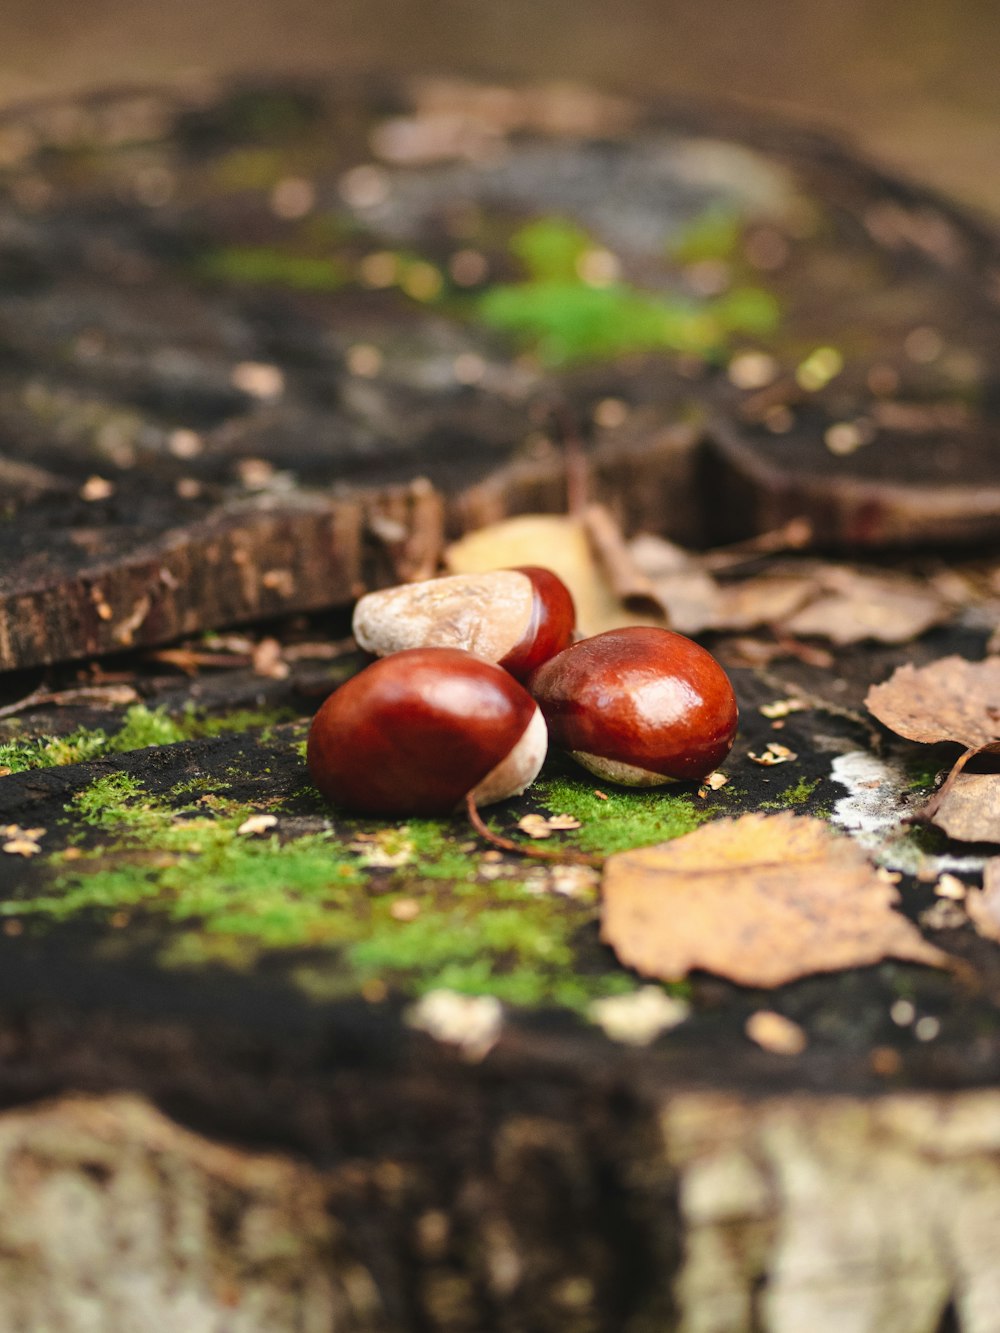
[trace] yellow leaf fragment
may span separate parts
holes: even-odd
[[[889,957],[947,967],[948,956],[930,944],[896,908],[899,894],[894,884],[868,861],[859,846],[818,819],[784,813],[720,820],[672,842],[615,854],[605,863],[602,939],[612,947],[622,963],[647,976],[677,981],[698,967],[750,986],[777,986],[810,974],[873,964]]]
[[[555,572],[569,588],[575,602],[578,633],[588,636],[610,629],[638,623],[663,624],[662,618],[638,615],[630,611],[616,595],[589,542],[583,521],[571,516],[528,514],[490,524],[464,536],[445,550],[445,563],[450,573],[481,573],[497,569],[528,565],[543,566]]]

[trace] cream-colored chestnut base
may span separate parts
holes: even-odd
[[[625,763],[582,751],[573,750],[569,752],[575,760],[597,777],[622,785],[637,787],[651,787],[673,783],[676,779]]]
[[[472,792],[474,803],[480,807],[520,794],[535,779],[546,757],[548,739],[547,728],[540,710],[536,707],[533,715],[521,737],[507,756],[486,775]]]
[[[530,627],[536,593],[529,577],[512,569],[476,574],[448,576],[372,592],[359,599],[353,615],[353,633],[362,649],[381,657],[408,649],[426,647],[448,647],[467,651],[484,660],[500,663],[522,640]]]

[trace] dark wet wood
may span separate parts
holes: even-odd
[[[433,94],[344,82],[326,86],[254,86],[193,101],[174,93],[132,93],[9,112],[0,125],[11,163],[0,182],[0,486],[0,670],[105,652],[256,617],[346,603],[361,588],[432,566],[438,529],[425,518],[415,536],[399,488],[426,477],[453,533],[513,511],[563,506],[566,489],[548,415],[554,403],[568,404],[593,447],[596,491],[634,529],[655,530],[689,543],[735,540],[805,516],[821,545],[867,546],[974,542],[1000,536],[995,348],[1000,333],[997,240],[945,201],[884,175],[819,137],[710,112],[583,99],[557,129],[553,101],[531,92],[501,113],[472,88],[445,105],[467,139],[404,163],[392,134],[435,131]],[[769,344],[782,373],[766,390],[736,390],[720,369],[656,355],[557,373],[513,355],[515,349],[468,316],[468,292],[456,285],[443,305],[355,280],[365,261],[403,252],[443,271],[467,250],[482,256],[491,282],[515,276],[495,232],[536,216],[568,216],[615,252],[637,285],[684,287],[692,274],[663,264],[663,245],[711,207],[735,212],[747,227],[737,280],[767,287],[781,304],[781,326]],[[833,347],[845,367],[827,383],[803,390],[794,370],[816,347]],[[290,180],[314,191],[303,216],[284,217],[274,191]],[[827,432],[854,423],[868,442],[848,453],[830,451]],[[604,397],[628,409],[612,426],[591,420]],[[314,265],[330,262],[329,291]]]
[[[567,404],[582,423],[597,492],[630,530],[657,530],[693,545],[750,536],[804,515],[821,543],[882,548],[910,542],[973,543],[997,536],[996,242],[958,211],[811,136],[672,109],[599,108],[584,133],[557,134],[530,98],[498,188],[501,213],[570,213],[624,256],[638,279],[650,271],[649,239],[615,231],[600,171],[627,183],[611,200],[623,223],[701,207],[652,165],[711,150],[751,172],[787,167],[824,222],[808,245],[778,226],[790,256],[771,277],[788,316],[776,390],[738,391],[722,372],[648,356],[554,373],[520,362],[494,334],[396,294],[350,286],[332,293],[205,281],[190,265],[208,246],[282,244],[288,235],[253,176],[276,131],[259,109],[276,106],[296,132],[277,141],[280,175],[316,180],[321,213],[343,214],[342,172],[369,160],[372,125],[411,109],[409,94],[343,86],[193,100],[145,93],[17,113],[0,130],[29,144],[5,177],[0,219],[0,667],[6,705],[43,684],[43,702],[0,724],[4,738],[67,735],[81,725],[116,732],[128,706],[54,694],[97,681],[71,664],[89,656],[171,717],[285,706],[299,721],[0,777],[0,824],[44,828],[45,856],[0,855],[0,1254],[0,1324],[78,1333],[81,1310],[188,1333],[196,1310],[210,1326],[282,1333],[313,1325],[356,1333],[658,1333],[663,1329],[843,1328],[844,1311],[890,1310],[901,1333],[941,1326],[982,1333],[995,1268],[1000,972],[996,948],[965,924],[924,928],[970,969],[955,975],[893,964],[752,993],[706,975],[693,978],[691,1019],[647,1048],[631,1049],[565,1009],[509,1007],[491,1052],[464,1052],[411,1028],[406,1013],[422,978],[397,973],[368,991],[334,941],[179,964],[169,951],[199,920],[172,916],[167,901],[118,914],[95,906],[60,922],[29,912],[31,900],[62,892],[51,854],[99,844],[73,800],[100,778],[124,775],[157,800],[185,785],[278,813],[288,841],[340,827],[304,788],[303,724],[350,662],[287,652],[288,676],[250,668],[262,632],[206,650],[232,669],[208,670],[197,640],[161,660],[140,650],[221,626],[312,613],[278,631],[285,648],[346,633],[341,609],[363,588],[430,572],[445,536],[515,512],[563,507],[566,477],[550,428],[552,404]],[[846,789],[830,776],[834,756],[912,760],[862,712],[865,690],[901,662],[984,652],[989,627],[959,616],[913,645],[838,650],[827,668],[792,656],[733,673],[744,720],[720,802],[732,814],[782,805],[825,816]],[[386,168],[402,202],[390,217],[354,216],[353,258],[405,246],[444,264],[470,237],[448,231],[446,202],[491,194],[489,159]],[[767,1007],[799,1023],[810,1043],[795,1059],[757,1049],[744,1034],[747,1017]],[[793,370],[818,345],[842,350],[845,370],[804,399]],[[585,976],[614,966],[591,919],[574,935],[568,972]],[[824,443],[829,426],[879,415],[875,439],[843,457]],[[903,876],[902,909],[915,918],[934,904],[933,881]],[[791,693],[810,703],[775,729],[758,706]],[[118,1279],[127,1252],[157,1293],[136,1301]],[[89,1225],[53,1227],[53,1198],[79,1200]],[[772,769],[749,759],[778,738],[798,759]],[[472,351],[486,371],[473,386],[454,379],[455,358]],[[135,869],[134,850],[110,837],[100,865]],[[501,809],[505,828],[539,805],[531,793]],[[386,891],[385,871],[366,872],[363,910]],[[596,409],[607,398],[626,404],[624,420]],[[461,850],[470,833],[457,821],[446,839]],[[859,1259],[856,1218],[874,1239]],[[937,850],[984,855],[941,839]]]

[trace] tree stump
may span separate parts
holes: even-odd
[[[118,94],[6,114],[0,216],[0,688],[0,1192],[0,1323],[14,1330],[522,1333],[995,1329],[999,1304],[994,1238],[1000,1214],[1000,972],[995,947],[933,891],[943,871],[973,879],[996,849],[909,826],[947,756],[894,739],[863,710],[865,690],[901,663],[987,654],[995,602],[953,592],[1000,582],[984,553],[1000,533],[994,350],[1000,328],[997,243],[989,228],[817,137],[709,112],[531,90],[268,84],[217,91]],[[839,823],[900,876],[901,909],[962,966],[951,972],[892,962],[758,991],[699,973],[671,993],[688,1017],[647,1044],[603,1021],[601,1002],[638,995],[642,985],[599,940],[597,879],[576,865],[538,867],[481,845],[460,819],[386,827],[325,810],[306,778],[301,748],[315,704],[362,661],[344,640],[347,606],[364,589],[433,572],[447,538],[507,515],[565,506],[565,421],[579,431],[594,490],[631,533],[649,531],[694,546],[755,540],[741,557],[777,574],[790,558],[767,543],[794,522],[810,549],[921,572],[953,590],[939,624],[911,642],[773,643],[760,658],[722,629],[705,637],[734,676],[742,728],[719,791],[606,792],[554,755],[534,787],[490,816],[509,833],[527,813],[575,813],[581,825],[550,842],[600,851],[673,837],[716,815],[789,808]],[[794,1056],[754,1045],[745,1024],[763,1009],[794,1021],[807,1044]],[[779,738],[793,759],[773,768],[754,760]],[[760,708],[788,696],[802,706],[780,718]]]

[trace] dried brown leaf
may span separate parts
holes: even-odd
[[[951,740],[973,750],[1000,738],[1000,655],[973,662],[957,656],[948,656],[921,668],[907,664],[897,669],[887,681],[870,689],[865,701],[868,709],[884,725],[907,739],[929,744]]]
[[[808,603],[818,590],[814,576],[776,575],[751,578],[725,586],[722,590],[717,611],[717,627],[734,631],[744,631],[785,622]]]
[[[715,822],[671,843],[615,854],[605,866],[602,939],[614,949],[621,962],[648,976],[677,981],[698,967],[745,985],[774,987],[810,974],[873,964],[889,957],[946,967],[948,956],[928,943],[905,917],[894,910],[899,895],[891,880],[869,863],[859,846],[818,819],[783,813],[771,816],[756,814]]]
[[[937,592],[910,580],[897,577],[868,575],[843,567],[829,567],[820,574],[827,591],[784,621],[784,628],[793,635],[822,637],[841,645],[870,640],[893,644],[909,642],[947,618],[951,612]]]
[[[975,842],[1000,842],[1000,773],[971,773],[964,771],[955,775],[928,805],[923,813],[950,837],[960,841]]]

